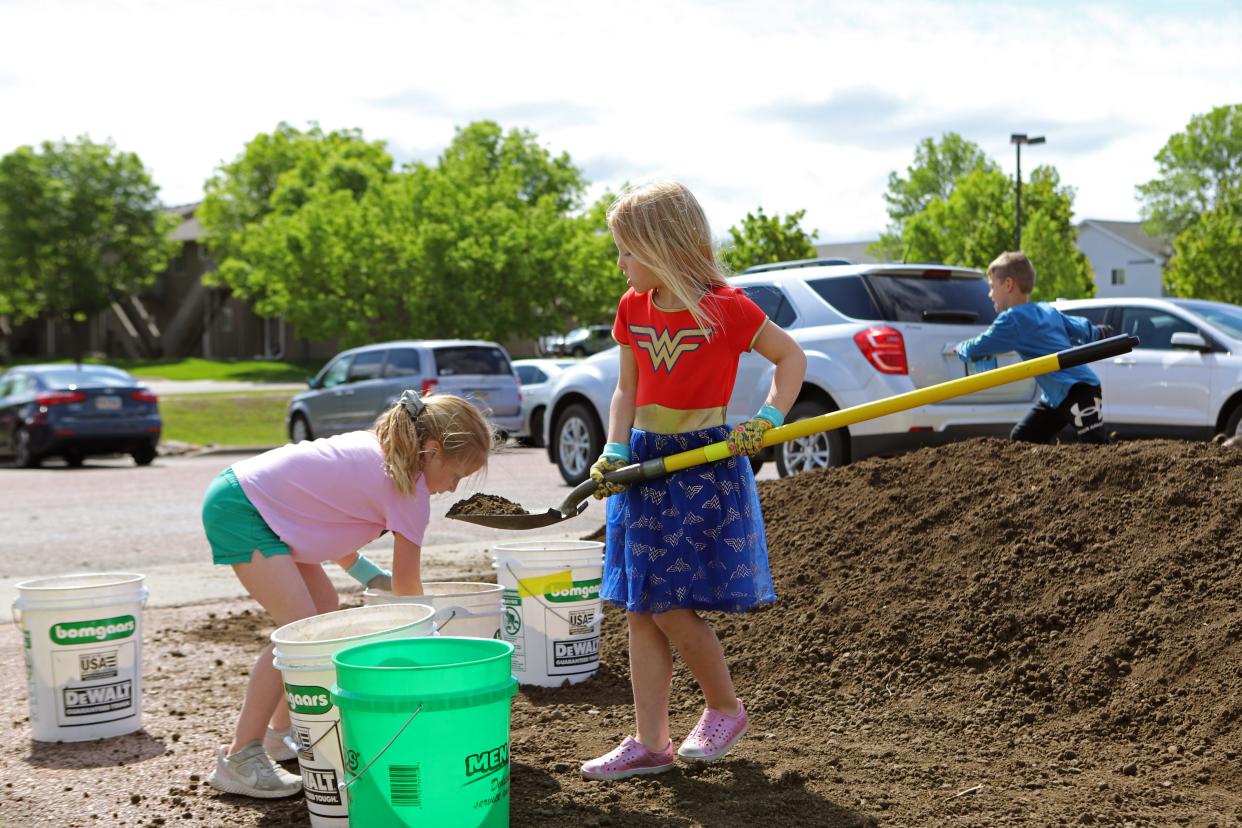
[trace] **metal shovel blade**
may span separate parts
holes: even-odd
[[[468,515],[460,514],[450,516],[454,519],[486,527],[510,530],[524,530],[545,527],[575,517],[587,508],[588,503],[584,502],[577,505],[576,511],[565,513],[553,507],[542,513],[530,512],[523,514],[484,514]]]

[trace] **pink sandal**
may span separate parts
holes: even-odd
[[[608,781],[618,780],[638,775],[646,775],[662,773],[674,767],[671,739],[664,751],[654,752],[632,737],[628,735],[617,748],[607,754],[584,763],[581,767],[582,776],[586,779]]]
[[[705,709],[697,724],[677,751],[678,755],[687,760],[698,762],[712,762],[724,756],[747,731],[748,719],[744,704],[738,699],[739,711],[736,716],[729,716],[710,708]]]

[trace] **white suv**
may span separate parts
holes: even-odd
[[[951,349],[957,342],[979,334],[995,317],[981,271],[939,265],[879,264],[807,266],[745,274],[730,280],[762,308],[772,322],[786,329],[807,353],[808,365],[803,388],[787,419],[792,421],[902,393],[965,375],[965,365]],[[1037,388],[1031,379],[779,445],[770,450],[782,475],[974,436],[1005,436],[1035,401]],[[608,407],[617,382],[618,360],[615,347],[591,357],[560,375],[552,386],[544,429],[550,459],[571,485],[583,481],[604,445]],[[774,373],[773,365],[756,353],[743,354],[726,418],[731,425],[752,416],[762,405]],[[1000,357],[1001,365],[1019,361],[1016,353]]]
[[[1206,439],[1218,433],[1235,435],[1242,431],[1242,306],[1207,301],[1179,299],[1110,298],[1085,300],[1060,300],[1054,304],[1065,313],[1088,318],[1095,324],[1107,324],[1117,332],[1137,336],[1141,343],[1130,353],[1089,365],[1100,378],[1103,390],[1105,428],[1124,437],[1174,437]]]

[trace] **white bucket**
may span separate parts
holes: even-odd
[[[502,617],[504,612],[503,597],[504,588],[500,584],[461,582],[434,582],[423,584],[424,594],[417,596],[397,596],[390,592],[370,589],[363,591],[363,604],[369,606],[402,603],[419,603],[433,607],[436,611],[434,618],[437,631],[442,636],[500,639]]]
[[[338,710],[332,703],[329,691],[335,680],[335,669],[332,659],[337,652],[356,645],[381,640],[429,636],[434,634],[433,609],[421,604],[392,604],[345,609],[300,620],[277,629],[271,636],[274,647],[274,665],[281,671],[294,734],[299,745],[298,758],[303,780],[304,793],[313,828],[348,828],[347,803],[340,787],[347,765],[352,772],[357,772],[356,757],[344,757]]]
[[[514,645],[512,660],[514,673],[521,684],[550,687],[581,682],[595,673],[599,664],[599,626],[602,619],[602,605],[599,597],[603,564],[603,543],[590,541],[550,541],[542,543],[504,543],[493,547],[492,554],[499,584],[504,587],[505,612],[503,638]]]
[[[33,740],[39,741],[84,741],[132,733],[142,727],[142,609],[147,596],[143,575],[130,573],[104,573],[61,576],[17,583],[18,596],[11,609],[23,636]]]

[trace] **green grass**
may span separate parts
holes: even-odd
[[[212,393],[185,395],[169,395],[160,398],[159,405],[164,424],[162,439],[180,441],[196,445],[241,446],[275,446],[288,442],[284,430],[284,417],[290,396],[288,392],[250,392],[246,393]]]
[[[303,382],[306,378],[314,375],[323,366],[323,361],[303,362],[247,360],[210,360],[198,358],[188,358],[173,360],[153,360],[97,359],[89,358],[83,361],[90,364],[108,364],[122,369],[140,378],[175,380],[202,380],[268,382]],[[47,360],[19,358],[13,362],[23,363],[42,362]],[[67,363],[73,360],[56,360]]]

